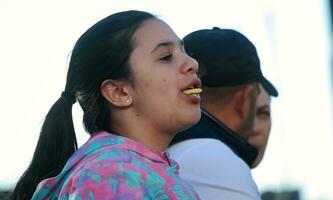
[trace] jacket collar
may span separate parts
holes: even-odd
[[[216,118],[208,112],[202,108],[202,113],[200,121],[194,126],[184,131],[177,134],[174,138],[171,144],[174,144],[188,139],[203,138],[211,138],[219,140],[225,144],[250,167],[251,167],[256,158],[258,154],[258,150],[254,147],[250,145],[247,141],[242,138],[235,132],[229,128],[223,123]]]

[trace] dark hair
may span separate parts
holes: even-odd
[[[38,142],[31,163],[18,182],[10,199],[31,199],[38,183],[42,180],[57,175],[62,169],[69,158],[77,149],[77,145],[72,116],[72,104],[77,99],[84,112],[83,121],[86,131],[91,135],[99,131],[109,131],[110,121],[110,111],[105,100],[100,92],[100,86],[103,81],[107,79],[119,79],[130,80],[131,73],[128,61],[133,49],[133,35],[143,22],[149,19],[156,19],[156,17],[149,13],[140,11],[124,11],[109,16],[101,20],[86,31],[77,41],[72,52],[66,82],[65,90],[61,96],[51,108],[48,113],[42,126]]]

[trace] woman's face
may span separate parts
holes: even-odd
[[[138,118],[156,131],[169,134],[177,132],[193,125],[200,120],[200,96],[195,94],[187,94],[183,93],[184,89],[201,87],[201,83],[196,74],[199,64],[185,53],[183,45],[181,41],[169,26],[160,20],[153,19],[144,22],[134,35],[134,49],[129,60],[133,77],[132,89],[133,107]]]
[[[257,100],[256,105],[256,114],[252,134],[249,139],[248,142],[255,147],[258,148],[259,152],[258,156],[252,167],[253,168],[257,166],[261,161],[263,158],[266,148],[268,140],[271,127],[271,123],[270,98],[269,94],[266,92],[264,88],[260,85],[260,93]]]

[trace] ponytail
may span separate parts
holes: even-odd
[[[76,100],[74,95],[68,92],[63,92],[61,96],[51,108],[48,113],[42,126],[38,142],[31,162],[28,168],[21,177],[13,191],[11,198],[13,200],[31,199],[38,183],[47,178],[55,176],[60,173],[66,162],[69,158],[77,149],[77,145],[72,116],[72,106]]]

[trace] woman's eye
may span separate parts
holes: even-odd
[[[164,56],[160,58],[160,60],[165,61],[170,61],[172,58],[172,54],[171,54]]]

